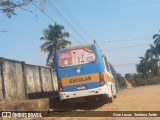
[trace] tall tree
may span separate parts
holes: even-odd
[[[158,33],[153,35],[153,39],[155,40],[154,43],[157,47],[158,46],[160,45],[160,33]],[[158,31],[160,32],[160,30]]]
[[[154,43],[156,45],[158,52],[159,55],[158,56],[160,55],[160,30],[159,30],[159,33],[153,35]],[[158,59],[158,76],[160,76],[160,69],[159,68],[160,67],[160,59]],[[159,58],[159,57],[158,58]]]
[[[141,59],[139,64],[136,65],[137,69],[137,72],[142,75],[143,79],[147,79],[148,81],[148,76],[150,68],[150,63],[148,61],[149,57],[148,59],[148,56],[145,55],[144,57],[138,57]]]
[[[155,76],[154,75],[154,74],[157,75],[159,69],[158,68],[158,63],[159,57],[158,48],[156,46],[152,45],[150,45],[150,50],[149,48],[146,52],[146,56],[148,56],[151,69],[151,77]]]
[[[159,49],[155,46],[150,44],[150,48],[146,51],[146,56],[152,59],[156,58],[157,60],[159,58],[158,53],[159,55],[158,50]]]
[[[118,80],[118,84],[120,88],[126,88],[127,86],[126,82],[124,78],[121,74],[117,73],[116,74],[116,79]]]
[[[53,25],[49,24],[47,29],[43,30],[43,37],[39,38],[45,42],[40,46],[40,48],[42,52],[47,52],[48,54],[48,56],[46,62],[50,67],[52,64],[52,68],[54,65],[53,59],[54,55],[54,52],[57,50],[64,48],[69,45],[71,45],[71,42],[65,39],[65,37],[69,37],[69,33],[68,32],[64,32],[64,26],[59,25],[57,24]]]

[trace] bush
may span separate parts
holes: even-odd
[[[127,86],[126,82],[124,78],[125,77],[120,76],[122,75],[118,73],[116,75],[117,81],[118,79],[119,88],[126,88]]]
[[[139,86],[149,85],[156,84],[160,83],[160,78],[159,77],[155,77],[152,79],[145,79],[147,78],[140,74],[126,74],[125,76],[128,81],[133,85],[131,86],[136,86],[134,87]]]

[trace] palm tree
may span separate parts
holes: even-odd
[[[141,59],[140,62],[140,63],[145,64],[148,62],[149,57],[146,55],[143,57],[138,57]]]
[[[149,48],[146,52],[146,56],[150,58],[151,59],[155,59],[153,58],[158,59],[159,58],[158,54],[158,50],[156,46],[150,44],[150,50]]]
[[[148,77],[149,73],[150,69],[151,71],[151,66],[149,61],[147,60],[149,59],[147,55],[143,56],[145,57],[138,57],[141,59],[139,64],[136,65],[137,70],[138,74],[140,74],[144,80],[145,79],[146,79],[146,83],[147,83],[149,76]]]
[[[48,65],[53,67],[54,65],[53,61],[54,53],[57,50],[64,48],[69,45],[71,45],[71,42],[63,38],[68,37],[69,37],[69,33],[68,32],[64,32],[64,27],[60,25],[56,24],[55,25],[51,25],[49,24],[47,29],[43,30],[43,37],[39,38],[45,42],[40,46],[41,51],[46,53],[47,51],[48,55],[46,62],[47,64]]]
[[[149,60],[150,58],[149,62],[151,66],[150,65],[151,69],[151,74],[153,78],[154,75],[155,68],[156,70],[157,68],[156,75],[159,69],[158,68],[158,63],[159,57],[158,48],[156,46],[152,45],[150,45],[150,50],[149,48],[146,52],[146,56],[148,56]]]
[[[147,74],[146,65],[145,66],[146,62],[146,59],[143,57],[138,57],[141,59],[139,64],[136,65],[137,69],[137,72],[140,74]]]
[[[160,53],[160,34],[159,32],[159,34],[154,34],[153,37],[154,41],[155,39],[154,43],[156,46],[158,54],[158,61],[160,61],[159,57]],[[159,31],[160,32],[160,29]]]
[[[157,47],[158,46],[160,45],[160,34],[159,32],[159,34],[154,34],[153,37],[154,41],[155,39],[154,43]],[[160,29],[159,31],[160,32]]]

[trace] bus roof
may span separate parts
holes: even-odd
[[[91,46],[95,44],[90,44],[88,45],[79,45],[70,47],[64,48],[60,50],[56,50],[59,52],[64,52],[70,50],[81,48],[91,47]]]

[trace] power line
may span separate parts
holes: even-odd
[[[148,43],[144,43],[144,44],[137,44],[137,45],[133,45],[133,46],[126,46],[126,47],[113,48],[113,50],[111,50],[112,51],[118,50],[121,49],[122,50],[122,49],[126,49],[127,48],[141,47],[141,46],[149,45]],[[105,47],[104,49],[106,49]],[[109,51],[110,51],[110,50]]]
[[[38,9],[48,18],[53,22],[56,23],[53,19],[42,10],[33,2],[31,1],[32,4]],[[79,43],[82,44],[79,40],[77,40],[74,36],[70,34],[70,36],[74,39]],[[66,32],[68,31],[63,30]]]
[[[146,45],[148,45],[148,43],[143,43],[145,44],[139,44],[131,46],[121,47],[115,49],[124,49],[129,48],[140,47]]]
[[[70,34],[70,36],[74,39],[80,44],[82,44],[80,41]]]
[[[79,32],[75,29],[77,28],[74,28],[70,22],[64,17],[61,11],[57,8],[55,6],[50,0],[48,0],[49,4],[48,4],[51,9],[55,12],[58,14],[56,15],[59,15],[64,21],[65,19],[65,21],[74,31],[81,39],[87,43],[89,43],[89,42],[85,40],[81,34],[79,34]]]
[[[37,8],[46,16],[53,22],[56,23],[53,19],[42,10],[33,2],[31,1],[32,4]]]
[[[69,24],[70,27],[75,30],[74,31],[76,31],[73,26],[70,24],[70,22],[66,20],[62,13],[52,3],[48,5],[50,5],[49,7],[50,7],[54,12],[57,11],[57,13],[56,14],[59,15],[63,20],[65,20],[67,24]],[[81,37],[81,35],[78,32],[76,32]],[[52,6],[51,5],[52,4]],[[52,7],[53,6],[53,7]]]
[[[100,42],[115,42],[128,41],[138,41],[146,39],[150,39],[152,37],[145,37],[141,38],[132,39],[120,40],[114,40],[102,41]]]
[[[72,15],[69,9],[66,8],[66,7],[61,0],[57,0],[57,3],[60,3],[56,5],[60,5],[58,6],[62,8],[60,9],[62,9],[65,14],[66,12],[66,16],[67,14],[68,16],[77,26],[77,28],[78,26],[80,30],[81,29],[84,35],[88,37],[89,39],[93,40],[93,36],[92,38],[88,33],[89,32],[85,32],[87,31],[85,30],[77,19],[77,18]]]
[[[138,64],[136,63],[125,63],[127,64],[122,64],[112,65],[115,67],[119,67],[130,66]]]
[[[4,33],[8,31],[1,30],[3,31],[0,31],[0,32]]]

